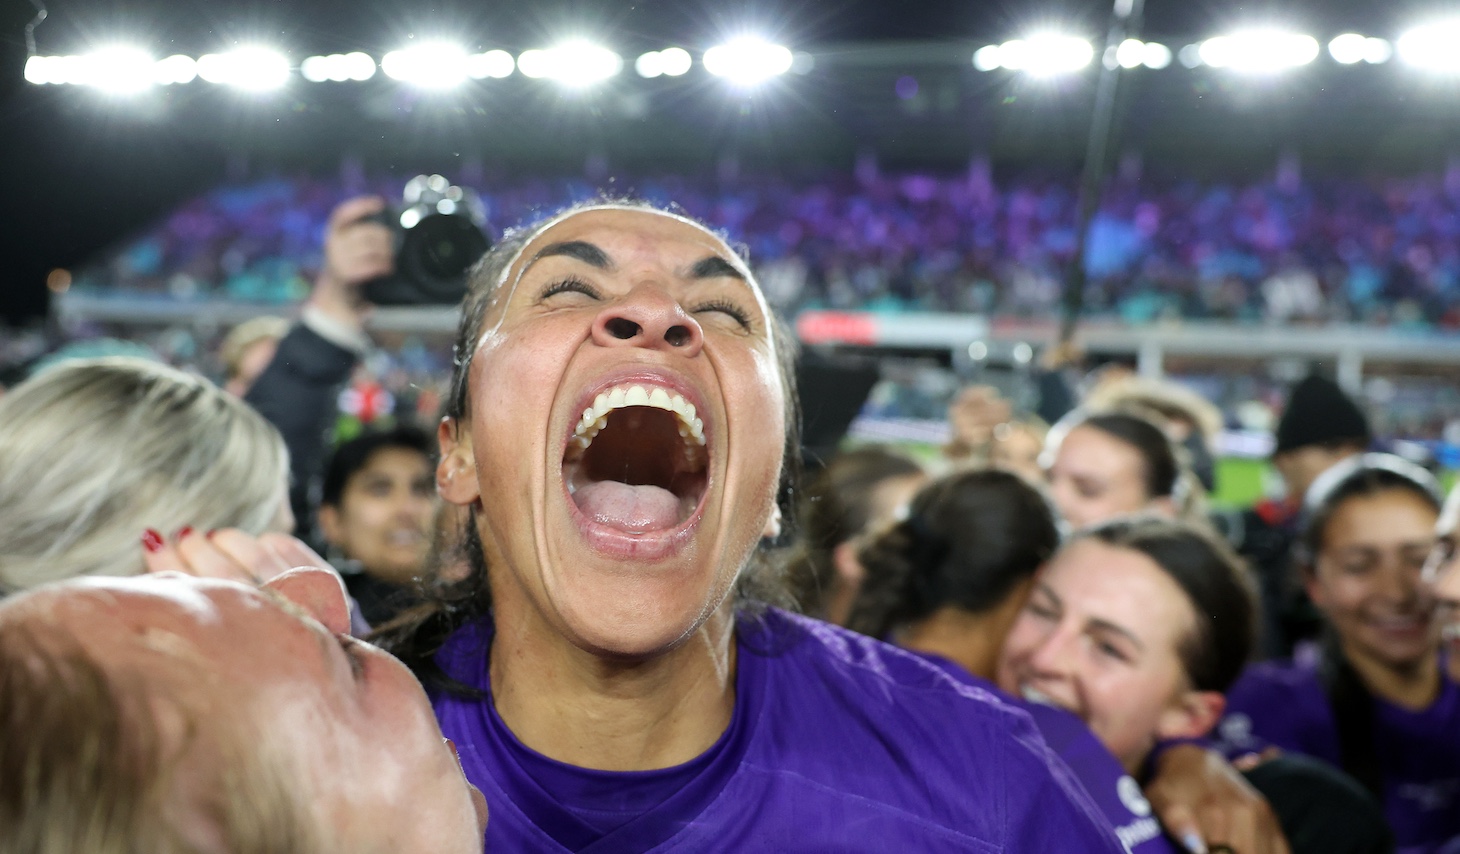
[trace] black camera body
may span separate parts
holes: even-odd
[[[485,230],[485,208],[475,191],[452,185],[441,175],[420,175],[408,182],[403,193],[404,205],[398,210],[386,210],[364,219],[386,225],[395,233],[394,272],[362,284],[362,296],[374,305],[447,305],[459,303],[465,294],[468,272],[493,245]]]

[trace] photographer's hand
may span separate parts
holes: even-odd
[[[393,238],[389,228],[373,220],[362,221],[386,208],[385,200],[374,196],[351,198],[337,206],[331,214],[327,225],[324,246],[324,262],[306,304],[351,329],[362,332],[369,307],[361,296],[360,287],[363,283],[391,272],[393,268]]]

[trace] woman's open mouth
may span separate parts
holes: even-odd
[[[695,516],[707,489],[709,457],[704,425],[693,404],[676,391],[652,382],[630,381],[602,390],[582,413],[565,448],[562,475],[569,499],[589,525],[636,537],[673,532],[687,525]]]

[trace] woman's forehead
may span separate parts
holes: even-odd
[[[747,281],[752,281],[749,269],[723,238],[694,220],[667,211],[626,205],[604,205],[574,210],[561,215],[545,226],[521,248],[506,268],[500,285],[516,281],[544,248],[594,233],[613,239],[634,239],[644,245],[669,242],[693,245],[707,255],[718,255],[744,273]]]

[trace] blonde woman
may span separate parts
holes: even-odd
[[[116,357],[65,362],[25,381],[0,400],[0,595],[31,588],[43,583],[83,575],[127,576],[143,573],[143,548],[160,549],[165,534],[186,539],[216,528],[237,528],[253,534],[291,530],[293,522],[285,494],[289,459],[279,434],[252,409],[204,379],[143,359]]]

